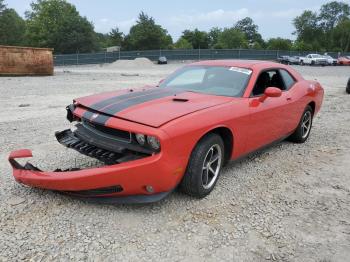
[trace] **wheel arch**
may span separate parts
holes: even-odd
[[[313,101],[312,101],[307,105],[311,107],[313,111],[313,116],[315,113],[316,107],[316,103]]]
[[[212,129],[211,129],[201,136],[199,140],[197,141],[196,146],[200,140],[201,141],[204,137],[205,137],[210,134],[214,134],[213,133],[218,135],[222,138],[224,145],[224,158],[225,156],[224,164],[226,164],[231,158],[232,152],[233,154],[234,142],[234,135],[231,129],[225,126],[220,126]]]

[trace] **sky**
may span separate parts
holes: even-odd
[[[161,25],[177,40],[185,29],[198,29],[207,31],[213,27],[229,27],[239,20],[249,15],[259,27],[259,31],[265,39],[276,37],[291,38],[295,38],[292,34],[294,30],[292,23],[293,18],[301,14],[305,9],[316,11],[324,4],[331,0],[266,0],[262,1],[254,0],[201,0],[174,0],[170,1],[164,0],[129,0],[125,1],[107,0],[67,0],[71,3],[74,4],[82,16],[85,16],[94,24],[96,32],[107,33],[113,28],[117,27],[125,33],[128,33],[131,26],[136,22],[138,14],[142,11],[155,18],[157,24]],[[5,0],[9,8],[13,8],[23,17],[26,10],[30,10],[30,3],[33,0]]]

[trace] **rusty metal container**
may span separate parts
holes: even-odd
[[[20,47],[12,46],[0,46],[0,75],[14,75],[18,76],[25,75],[53,75],[53,54],[52,56],[53,49],[43,48]]]

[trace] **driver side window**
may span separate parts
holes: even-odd
[[[275,70],[270,70],[262,72],[259,76],[254,87],[252,92],[252,96],[260,96],[264,94],[266,88],[271,87],[276,87],[282,90],[282,91],[285,90],[284,84],[280,74],[279,71],[274,69]]]

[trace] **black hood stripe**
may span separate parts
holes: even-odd
[[[150,94],[157,93],[163,90],[164,89],[158,88],[153,88],[149,90],[138,91],[134,92],[135,91],[129,91],[131,92],[121,95],[117,95],[98,102],[90,106],[88,106],[96,110],[100,110],[117,102],[128,99]]]
[[[155,100],[163,98],[174,95],[180,91],[176,91],[169,89],[162,89],[160,92],[141,96],[135,97],[131,99],[124,100],[116,103],[103,109],[103,110],[102,114],[100,114],[94,119],[88,118],[95,122],[102,124],[105,124],[111,116],[113,116],[122,111],[128,108],[141,104]]]
[[[126,94],[114,96],[104,100],[98,102],[87,107],[90,108],[94,111],[99,111],[118,102],[129,99],[147,95],[155,93],[163,92],[161,91],[165,89],[157,88],[152,88],[154,89],[140,91],[136,92],[131,92]],[[90,119],[94,114],[94,112],[88,111],[86,111],[83,116],[86,119]]]
[[[138,97],[120,102],[115,104],[110,107],[106,108],[104,111],[105,113],[110,115],[114,115],[119,112],[133,106],[159,99],[176,94],[176,92],[172,91],[165,91],[165,92],[139,97]]]

